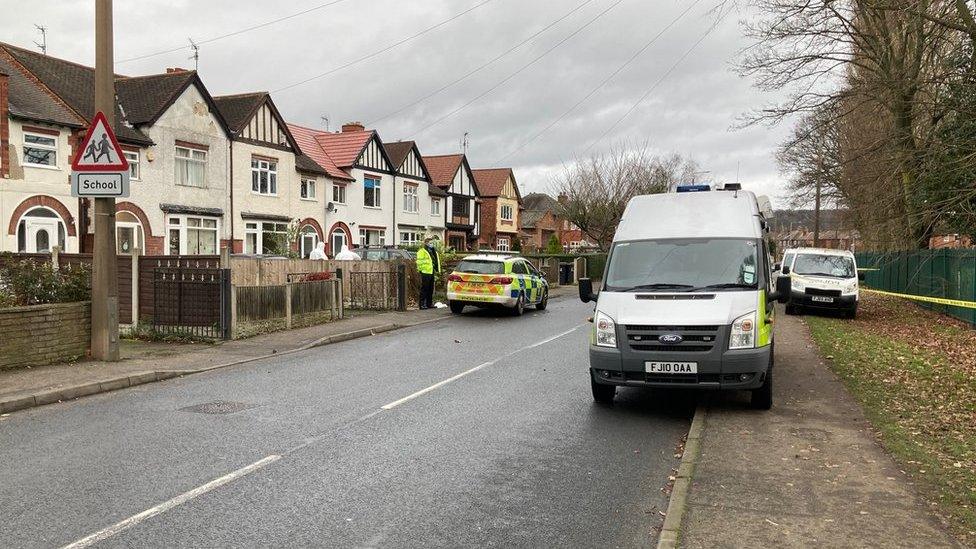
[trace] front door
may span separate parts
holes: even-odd
[[[344,231],[338,230],[332,234],[331,251],[333,257],[337,254],[342,251],[342,246],[347,245],[346,235]]]
[[[58,241],[58,221],[54,219],[25,218],[26,242],[26,253],[49,253],[51,249]]]

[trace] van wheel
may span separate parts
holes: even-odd
[[[756,389],[751,392],[751,404],[753,408],[763,410],[768,410],[772,407],[773,393],[773,371],[771,367],[766,374],[764,383],[760,388]]]
[[[857,305],[855,304],[854,306],[845,312],[845,316],[849,319],[853,319],[852,320],[856,319],[857,313]]]
[[[548,290],[545,290],[543,294],[542,298],[538,304],[536,304],[536,309],[541,311],[547,309],[548,295]]]
[[[520,316],[524,313],[525,307],[525,302],[524,293],[518,297],[515,305],[512,309],[511,312],[513,316]]]
[[[591,374],[591,387],[594,400],[599,403],[604,404],[612,404],[615,396],[616,389],[616,385],[606,385],[597,383],[593,377],[592,371]]]
[[[465,306],[464,303],[456,301],[450,301],[449,304],[450,309],[453,314],[461,314]]]

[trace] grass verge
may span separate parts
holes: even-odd
[[[813,337],[830,366],[842,379],[864,409],[885,447],[916,482],[921,494],[965,546],[976,543],[976,331],[962,323],[896,298],[863,294],[858,319],[854,321],[812,316],[806,318]]]

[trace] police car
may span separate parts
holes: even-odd
[[[497,306],[509,308],[514,315],[522,315],[526,306],[533,305],[539,310],[544,310],[547,306],[549,294],[549,285],[543,275],[527,260],[517,256],[497,254],[480,254],[465,257],[447,279],[447,297],[451,311],[456,314],[460,314],[466,306],[486,307]]]

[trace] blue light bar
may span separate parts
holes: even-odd
[[[678,185],[676,188],[676,192],[680,193],[685,192],[698,192],[711,191],[710,185],[704,184],[691,184],[687,185]]]

